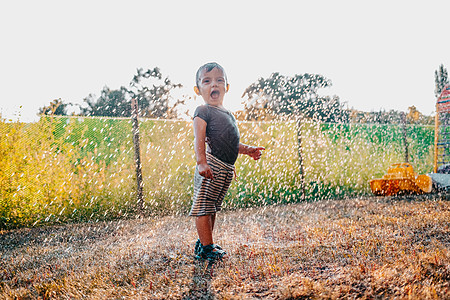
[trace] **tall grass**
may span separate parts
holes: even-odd
[[[134,215],[136,204],[134,154],[130,121],[126,119],[88,118],[61,118],[43,117],[38,122],[29,124],[0,122],[0,228],[10,228],[43,224],[85,220],[93,221],[119,218]],[[303,160],[304,184],[301,180],[296,122],[241,122],[239,125],[242,143],[265,146],[266,150],[262,159],[256,162],[248,157],[240,157],[236,163],[237,179],[232,185],[225,201],[225,208],[230,209],[326,198],[338,198],[369,194],[368,180],[382,175],[390,164],[405,160],[402,129],[396,125],[382,126],[369,125],[301,123],[301,153]],[[191,121],[142,120],[140,124],[141,154],[146,212],[156,214],[182,214],[188,211],[193,191],[192,185],[195,162],[192,143],[193,135]],[[432,171],[433,127],[410,126],[408,130],[410,159],[417,172],[423,173]]]
[[[55,223],[71,221],[107,219],[125,214],[130,210],[127,204],[133,198],[132,179],[133,174],[129,167],[134,163],[124,148],[109,148],[108,134],[100,141],[95,141],[95,135],[86,134],[94,131],[95,121],[85,125],[77,119],[60,120],[62,119],[41,118],[40,122],[29,124],[1,122],[0,163],[0,227],[5,228],[36,225],[42,223]]]

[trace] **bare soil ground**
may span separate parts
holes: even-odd
[[[193,248],[197,238],[192,218],[177,216],[34,228],[0,232],[0,299],[98,299],[330,299],[351,298],[450,299],[450,202],[441,196],[430,198],[374,198],[325,201],[224,212],[219,212],[215,231],[216,241],[229,253],[222,262],[211,265],[194,259]]]

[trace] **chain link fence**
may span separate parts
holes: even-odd
[[[80,117],[42,117],[39,122],[29,124],[0,121],[0,228],[8,228],[77,221],[95,221],[136,216],[136,173],[131,119]],[[305,200],[364,196],[370,193],[368,181],[375,177],[381,177],[391,164],[404,161],[405,145],[402,126],[397,124],[386,125],[354,124],[328,124],[303,121],[298,132],[298,124],[294,122],[239,122],[242,143],[265,146],[266,150],[260,161],[254,161],[248,157],[240,157],[236,164],[237,176],[225,200],[225,208],[230,209],[234,208],[287,203]],[[146,214],[185,214],[189,211],[193,190],[193,175],[195,164],[192,122],[167,120],[140,119],[140,151],[142,168],[143,209]],[[434,126],[407,125],[407,143],[410,161],[418,173],[432,172],[433,166]]]

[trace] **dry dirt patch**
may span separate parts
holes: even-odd
[[[405,199],[379,198],[324,201],[223,212],[219,213],[216,228],[216,241],[230,254],[224,261],[211,266],[192,257],[196,234],[192,219],[185,216],[177,216],[35,228],[0,232],[0,299],[33,298],[92,298],[171,299],[283,299],[389,298],[449,298],[450,266],[450,204],[436,195],[435,199]]]

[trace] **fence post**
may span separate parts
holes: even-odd
[[[436,173],[437,173],[438,165],[438,150],[439,132],[439,121],[440,123],[439,116],[440,112],[439,111],[439,107],[437,103],[436,106],[435,125],[434,149],[434,157],[433,172]]]
[[[407,128],[406,124],[407,122],[406,113],[403,113],[402,111],[402,120],[403,138],[405,150],[405,162],[409,163],[409,155],[407,137]]]
[[[142,170],[140,154],[139,131],[138,114],[139,116],[138,109],[138,105],[137,100],[133,98],[131,101],[132,112],[131,113],[132,121],[132,125],[133,141],[135,153],[135,161],[137,189],[137,207],[139,214],[143,214],[143,197],[142,174]]]
[[[305,189],[304,184],[305,186],[304,179],[304,170],[303,166],[302,147],[301,127],[301,116],[297,116],[297,120],[296,124],[297,130],[298,152],[299,164],[299,169],[301,181],[301,187],[303,198],[307,197],[306,196]]]

